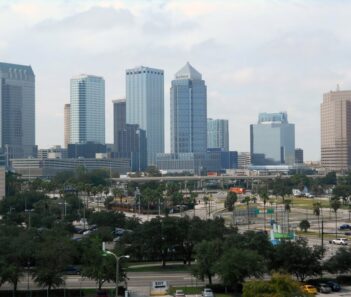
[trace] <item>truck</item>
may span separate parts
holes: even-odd
[[[241,187],[230,187],[229,192],[231,192],[237,194],[244,194],[246,193],[246,189]]]

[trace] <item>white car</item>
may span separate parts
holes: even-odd
[[[341,245],[348,245],[348,240],[345,238],[337,238],[339,239],[335,239],[331,241],[332,244]]]
[[[203,293],[202,291],[202,296],[205,297],[214,297],[214,295],[212,289],[208,288],[204,288]]]

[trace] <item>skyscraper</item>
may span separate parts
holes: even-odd
[[[171,118],[171,153],[187,153],[206,152],[207,146],[207,91],[206,86],[201,74],[188,63],[176,73],[170,89],[170,98],[171,108],[170,112]]]
[[[156,165],[156,153],[164,153],[164,74],[163,70],[162,70],[142,66],[126,70],[126,122],[129,124],[138,124],[140,128],[146,131],[147,143],[148,165]]]
[[[103,77],[82,74],[71,79],[70,85],[71,91],[71,102],[70,106],[71,118],[71,135],[70,139],[72,144],[79,143],[84,143],[91,142],[103,144],[105,143],[105,83]]]
[[[321,115],[321,165],[330,170],[342,171],[350,169],[351,165],[351,91],[340,91],[338,87],[336,91],[331,91],[323,95],[323,102],[320,107]]]
[[[287,113],[283,112],[278,113],[260,113],[257,124],[250,125],[250,133],[251,159],[252,165],[294,165],[295,161],[295,125],[288,123]]]
[[[113,100],[114,120],[114,156],[121,158],[127,158],[131,160],[131,169],[134,171],[142,171],[146,169],[147,165],[147,145],[146,134],[145,130],[139,128],[139,125],[135,124],[126,124],[126,102],[125,98],[120,100]]]
[[[35,76],[31,66],[26,66],[14,64],[0,63],[0,114],[0,147],[4,150],[7,160],[11,158],[25,158],[36,155],[35,136]]]
[[[119,131],[125,129],[126,121],[126,100],[124,99],[120,99],[118,100],[114,100],[113,103],[113,108],[114,118],[113,116],[114,122],[114,151],[117,152],[118,150],[118,143],[119,139],[118,135]]]
[[[210,148],[220,148],[224,151],[229,151],[229,139],[228,120],[220,119],[213,119],[209,118],[208,120],[207,118],[207,147]]]
[[[65,104],[64,107],[64,147],[67,148],[69,143],[70,143],[70,125],[71,127],[70,118],[70,104]]]

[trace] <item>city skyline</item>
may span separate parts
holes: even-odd
[[[68,78],[77,73],[90,73],[104,77],[106,81],[106,142],[112,143],[113,114],[111,100],[124,97],[124,70],[137,65],[147,65],[165,70],[165,147],[168,152],[170,148],[169,121],[169,87],[173,75],[183,63],[189,61],[201,70],[205,77],[208,88],[208,117],[228,119],[230,124],[230,150],[249,151],[249,125],[255,120],[258,113],[265,111],[287,111],[291,121],[296,124],[296,146],[304,148],[305,160],[320,160],[320,134],[319,107],[323,95],[340,83],[341,90],[351,89],[351,77],[347,58],[350,46],[347,30],[351,22],[347,16],[351,4],[344,1],[273,1],[234,1],[202,1],[201,5],[196,1],[114,1],[110,0],[77,2],[68,4],[65,0],[37,1],[3,1],[0,5],[0,52],[3,61],[31,66],[36,74],[37,106],[36,135],[38,147],[49,147],[55,144],[63,144],[63,105],[69,102]],[[338,15],[338,22],[324,22],[331,15]]]

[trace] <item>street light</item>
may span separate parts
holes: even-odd
[[[103,255],[110,255],[114,256],[114,257],[116,261],[116,286],[115,297],[119,296],[118,295],[118,291],[119,275],[119,260],[123,258],[130,258],[130,256],[128,255],[119,256],[119,257],[114,253],[108,250],[106,250],[105,246],[105,242],[103,242],[102,245]]]

